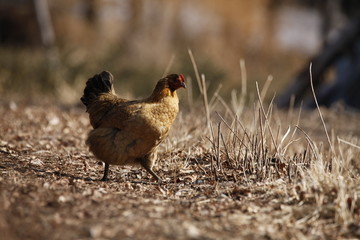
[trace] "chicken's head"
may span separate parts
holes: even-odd
[[[180,75],[176,74],[171,74],[166,77],[166,78],[168,82],[168,85],[171,91],[174,91],[181,87],[186,88],[185,79],[183,75],[181,73]]]

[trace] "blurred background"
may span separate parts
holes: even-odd
[[[327,59],[325,66],[319,64],[321,69],[319,77],[313,80],[317,86],[336,82],[336,60],[349,53],[354,56],[359,28],[357,24],[359,4],[357,0],[213,0],[168,0],[50,0],[0,0],[0,92],[2,100],[31,101],[55,100],[61,103],[78,103],[87,79],[102,70],[108,70],[115,75],[117,92],[128,97],[148,96],[156,82],[170,65],[169,72],[182,73],[189,79],[196,80],[188,49],[192,50],[200,72],[205,74],[210,93],[222,84],[221,94],[226,100],[233,89],[241,92],[241,73],[239,65],[241,58],[245,61],[247,73],[247,89],[249,97],[254,90],[256,80],[262,86],[270,74],[274,79],[269,90],[269,99],[273,98],[273,91],[280,97],[280,106],[286,107],[292,95],[296,94],[296,83],[304,70],[308,73],[309,61],[316,62],[321,54],[333,48],[333,42],[339,42],[346,29],[355,29],[348,41]],[[194,83],[193,96],[198,94]],[[359,90],[358,85],[351,88]]]

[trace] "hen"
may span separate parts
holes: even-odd
[[[118,97],[115,93],[113,86],[113,76],[108,71],[104,71],[87,80],[81,100],[86,107],[86,111],[88,112],[91,124],[94,129],[90,131],[86,142],[90,149],[97,158],[105,163],[104,174],[102,180],[107,180],[110,164],[119,165],[134,165],[139,164],[147,170],[158,182],[162,180],[152,169],[154,163],[157,157],[157,148],[167,135],[174,120],[178,112],[179,102],[176,92],[177,88],[186,88],[185,80],[183,75],[171,74],[166,77],[159,80],[150,96],[142,100],[137,100],[131,101]]]

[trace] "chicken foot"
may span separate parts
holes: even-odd
[[[164,181],[152,170],[151,165],[151,164],[148,159],[144,158],[139,159],[139,161],[142,167],[144,167],[146,171],[152,175],[159,183]],[[101,181],[108,181],[109,165],[108,163],[105,163],[104,169],[104,173],[102,178]]]
[[[152,175],[159,183],[160,183],[164,181],[152,170],[152,166],[150,165],[152,165],[151,161],[148,160],[150,159],[143,157],[145,158],[140,158],[138,159],[142,167],[144,167],[146,171]]]

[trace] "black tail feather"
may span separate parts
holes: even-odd
[[[103,71],[102,73],[94,75],[91,79],[90,77],[86,83],[86,86],[83,95],[80,100],[81,100],[84,105],[87,106],[93,102],[99,95],[104,93],[113,92],[113,77],[111,73],[106,71]]]

